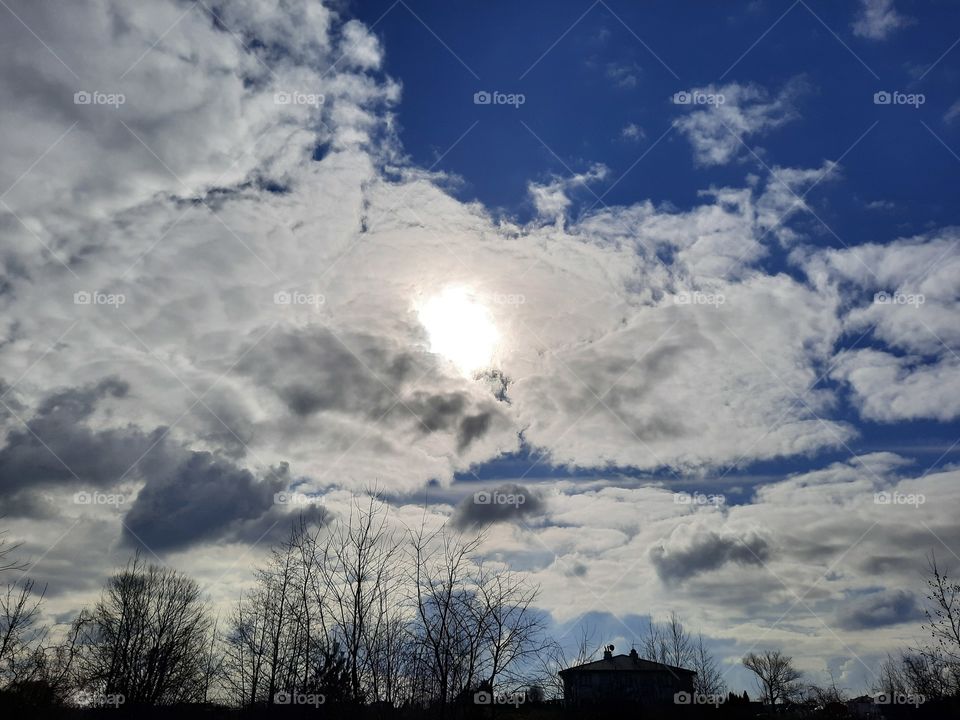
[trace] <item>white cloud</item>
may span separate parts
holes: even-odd
[[[798,117],[794,102],[805,89],[805,83],[801,78],[789,82],[775,97],[759,85],[731,83],[719,86],[713,85],[695,88],[685,94],[685,99],[693,99],[686,103],[678,103],[676,107],[690,111],[675,121],[675,126],[687,136],[693,148],[696,161],[701,165],[716,165],[725,164],[745,152],[743,144],[748,138],[761,135]]]
[[[634,123],[629,123],[621,129],[620,137],[622,140],[633,141],[638,141],[643,140],[646,136],[646,134],[642,127]]]
[[[884,40],[896,30],[910,24],[912,20],[898,13],[894,7],[894,0],[860,0],[861,7],[860,11],[852,25],[854,35],[874,40]]]

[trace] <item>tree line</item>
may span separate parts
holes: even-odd
[[[595,659],[601,646],[589,629],[583,629],[573,655],[547,633],[547,617],[534,606],[540,591],[526,576],[480,558],[484,533],[464,534],[448,526],[397,530],[382,499],[374,494],[353,501],[348,514],[323,525],[297,519],[283,541],[274,545],[232,607],[214,615],[198,582],[179,571],[148,562],[139,553],[107,580],[97,601],[56,634],[40,620],[45,591],[21,576],[0,593],[0,698],[22,708],[46,706],[129,707],[215,704],[250,710],[285,705],[410,709],[445,717],[470,704],[478,691],[490,694],[522,693],[532,700],[561,699],[563,690],[557,671]],[[935,699],[960,696],[960,587],[931,560],[926,628],[931,642],[890,655],[881,667],[874,691]],[[672,612],[666,619],[651,622],[636,648],[645,659],[696,671],[695,692],[719,698],[727,692],[725,674],[700,637],[689,632],[680,616]],[[765,704],[822,707],[844,702],[849,694],[832,683],[827,688],[806,683],[789,655],[775,649],[748,653],[741,662],[757,679],[757,694]],[[15,560],[15,548],[0,537],[0,572],[23,574],[28,568]]]

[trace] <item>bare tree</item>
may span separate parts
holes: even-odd
[[[109,579],[100,600],[91,611],[84,611],[76,622],[76,631],[80,636],[80,670],[83,688],[97,695],[122,695],[126,703],[155,705],[195,701],[203,699],[208,640],[211,625],[196,582],[175,570],[144,563],[137,555],[128,564],[126,568]]]
[[[768,650],[761,653],[750,652],[742,661],[743,665],[757,675],[757,685],[765,703],[771,705],[782,703],[795,698],[799,694],[800,688],[799,681],[802,675],[792,664],[792,658],[783,654],[778,650]]]
[[[949,663],[960,664],[960,584],[948,578],[947,574],[938,567],[935,557],[931,555],[929,562],[929,577],[927,581],[928,592],[927,598],[931,605],[926,611],[927,621],[924,627],[930,634],[933,643],[932,652],[940,655]]]
[[[666,621],[658,622],[652,619],[645,634],[641,640],[641,649],[644,657],[650,660],[677,667],[689,667],[695,663],[695,646],[692,638],[685,628],[681,617],[673,610]]]
[[[34,595],[34,584],[32,580],[27,580],[20,583],[8,583],[5,593],[0,594],[0,688],[9,688],[23,682],[37,679],[43,666],[42,659],[42,643],[47,630],[37,625],[44,592]]]
[[[15,551],[23,544],[21,543],[9,543],[6,538],[0,536],[0,572],[11,570],[24,570],[29,566],[25,562],[16,560],[12,556]],[[0,535],[4,535],[7,531],[0,531]]]
[[[469,610],[473,588],[471,583],[472,557],[482,542],[482,535],[466,540],[443,528],[431,534],[422,527],[410,536],[410,568],[416,615],[414,634],[424,652],[418,656],[432,685],[421,689],[427,694],[423,702],[438,704],[442,713],[447,703],[469,687],[476,677],[476,642],[479,629]]]
[[[702,635],[698,635],[697,642],[693,645],[691,667],[697,674],[694,680],[694,688],[697,693],[707,695],[721,695],[725,693],[727,688],[724,678],[724,674],[720,671],[715,659],[705,646]]]
[[[321,528],[310,526],[301,519],[292,529],[287,539],[272,548],[268,564],[257,570],[255,587],[239,600],[228,624],[223,662],[220,675],[227,694],[243,707],[274,702],[278,693],[319,693],[332,702],[351,699],[346,657],[329,632],[326,588],[318,564],[324,558],[325,546]]]
[[[371,490],[365,504],[358,500],[353,501],[348,519],[338,523],[324,552],[323,560],[317,567],[322,574],[329,601],[332,631],[345,650],[349,669],[352,695],[359,699],[372,691],[372,700],[377,700],[381,682],[371,649],[380,643],[387,616],[381,611],[390,604],[386,600],[403,576],[398,570],[402,544],[389,526],[387,508],[378,492]]]

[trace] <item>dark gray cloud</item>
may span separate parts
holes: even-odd
[[[521,485],[513,483],[504,483],[492,489],[478,490],[464,498],[457,507],[450,522],[459,529],[482,526],[493,523],[511,521],[540,514],[545,511],[546,503],[539,493]]]
[[[412,353],[398,348],[385,338],[359,333],[336,334],[323,327],[274,332],[274,342],[254,348],[237,367],[240,371],[252,377],[258,384],[275,392],[294,416],[305,417],[324,412],[356,415],[366,420],[411,428],[420,434],[447,433],[455,435],[457,452],[462,452],[491,429],[495,420],[504,419],[494,396],[487,402],[480,401],[463,390],[422,389],[414,386],[421,380],[435,381],[439,375],[433,356]]]
[[[913,594],[904,590],[892,590],[872,593],[863,597],[840,609],[837,615],[839,626],[847,630],[855,630],[874,629],[907,622],[921,621],[924,617],[924,613]]]
[[[23,491],[45,486],[72,484],[87,488],[100,488],[114,484],[132,468],[140,457],[160,436],[162,429],[148,435],[133,426],[117,429],[93,430],[85,424],[100,402],[107,398],[125,398],[129,391],[128,385],[120,380],[108,379],[97,384],[57,391],[43,400],[29,419],[20,414],[24,422],[10,431],[0,452],[0,496],[9,500],[11,509],[15,504],[13,498]],[[28,504],[21,498],[17,503],[23,508]]]
[[[770,549],[768,542],[762,536],[751,534],[740,538],[733,536],[723,536],[711,531],[697,536],[690,545],[676,548],[666,548],[662,545],[652,548],[649,555],[658,575],[663,582],[670,584],[680,582],[702,573],[718,569],[727,564],[732,563],[742,565],[761,565],[769,559]]]
[[[125,399],[130,391],[127,382],[109,378],[97,384],[57,391],[41,401],[23,429],[11,430],[0,452],[0,514],[37,519],[56,517],[57,508],[37,491],[65,486],[86,491],[110,488],[125,478],[145,483],[125,516],[124,540],[132,545],[141,544],[156,552],[212,540],[269,541],[288,531],[290,522],[300,511],[312,522],[325,522],[327,512],[317,504],[291,505],[275,501],[275,495],[296,482],[285,463],[259,477],[221,454],[192,451],[172,441],[162,426],[148,433],[132,425],[117,429],[92,429],[88,424],[99,404],[109,399]]]
[[[223,539],[256,541],[260,535],[284,524],[289,512],[275,497],[287,488],[291,479],[286,465],[273,469],[265,478],[258,478],[248,470],[207,452],[162,452],[145,460],[143,470],[148,481],[135,500],[125,518],[124,538],[131,545],[142,545],[155,551],[181,548],[201,541]]]

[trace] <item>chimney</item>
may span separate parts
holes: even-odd
[[[635,663],[638,662],[639,658],[638,654],[635,648],[632,648],[629,654],[629,656]]]
[[[603,659],[606,660],[611,660],[613,656],[614,645],[610,644],[604,648],[604,652]]]

